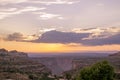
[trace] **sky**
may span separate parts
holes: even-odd
[[[0,48],[4,48],[10,50],[16,50],[26,52],[33,52],[38,53],[45,52],[49,53],[54,52],[79,52],[100,51],[120,51],[120,0],[0,0]]]

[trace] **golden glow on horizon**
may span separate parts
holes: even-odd
[[[52,52],[59,52],[57,53],[62,52],[82,52],[87,51],[85,52],[90,51],[119,51],[120,49],[120,45],[110,45],[96,46],[85,46],[78,44],[55,44],[41,43],[37,43],[23,42],[8,41],[1,41],[0,44],[0,48],[5,48],[9,50],[16,50],[26,52],[37,52],[35,53],[43,52],[47,52],[45,53]]]

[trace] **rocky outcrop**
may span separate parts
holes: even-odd
[[[21,52],[15,51],[17,50],[11,50],[13,51],[9,51],[9,55],[11,56],[20,57],[28,57],[27,53]]]
[[[10,75],[9,77],[8,75],[9,79],[14,80],[32,80],[27,78],[30,77],[28,76],[33,75],[38,78],[42,78],[44,75],[49,74],[47,75],[51,74],[51,70],[46,67],[46,66],[35,60],[32,60],[31,57],[30,59],[26,53],[15,51],[17,50],[9,51],[8,51],[4,49],[0,49],[0,76],[0,80],[4,80],[8,79],[7,77],[6,79],[6,75],[3,74],[6,73],[9,75]],[[19,76],[18,79],[16,79],[13,75]],[[1,78],[1,76],[2,76],[4,77]],[[37,80],[39,79],[34,79]],[[26,75],[23,75],[24,74]]]
[[[51,74],[50,68],[49,70],[45,65],[44,65],[40,63],[36,62],[38,61],[32,60],[29,58],[24,58],[26,57],[22,58],[24,57],[20,58],[21,57],[14,59],[15,58],[11,58],[9,59],[9,56],[8,58],[9,60],[3,58],[0,60],[0,73],[3,74],[5,72],[9,74],[7,75],[11,75],[10,78],[10,79],[17,80],[27,80],[28,79],[23,79],[19,77],[17,78],[19,79],[16,79],[14,76],[13,78],[11,74],[15,74],[18,73],[22,75],[20,76],[23,77],[25,76],[21,74],[23,74],[27,75],[26,76],[26,77],[30,75],[35,75],[37,77],[41,77],[45,74]],[[7,79],[6,78],[4,74],[3,76],[3,80]],[[0,79],[1,80],[1,76]],[[31,80],[30,78],[29,80]]]
[[[19,52],[15,50],[9,51],[5,49],[0,49],[0,56],[9,57],[28,57],[27,53],[21,52]]]
[[[8,50],[4,49],[0,49],[0,55],[7,55],[8,54]]]

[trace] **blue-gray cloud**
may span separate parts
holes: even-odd
[[[120,33],[119,33],[115,35],[114,35],[104,38],[99,38],[93,39],[89,39],[81,41],[82,44],[87,45],[107,45],[116,44],[120,44]]]
[[[120,33],[115,34],[110,36],[101,38],[98,38],[84,39],[87,38],[91,35],[93,34],[89,33],[82,33],[68,32],[63,32],[57,31],[53,30],[55,31],[51,31],[43,33],[38,39],[32,41],[30,42],[41,43],[63,43],[61,44],[70,43],[80,43],[84,45],[95,45],[93,46],[99,45],[103,45],[116,44],[120,44]]]
[[[54,30],[52,31],[46,32],[41,35],[41,37],[40,37],[36,40],[35,40],[31,42],[44,43],[79,43],[82,39],[83,38],[87,37],[91,34],[87,33],[81,33],[67,32],[62,32]]]

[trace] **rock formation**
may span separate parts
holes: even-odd
[[[0,49],[0,56],[2,56],[7,57],[5,56],[9,57],[7,56],[12,57],[28,57],[27,53],[21,52],[19,52],[15,50],[9,51],[5,49]]]
[[[31,75],[35,75],[35,77],[39,78],[43,78],[41,77],[46,74],[51,74],[51,70],[49,69],[44,65],[35,60],[32,60],[32,59],[28,57],[27,53],[19,52],[15,50],[11,51],[7,51],[6,49],[0,49],[0,80],[4,80],[8,79],[13,80],[19,80],[17,79],[22,80],[32,80],[27,78],[29,77]],[[14,75],[18,75],[17,74],[21,76],[22,77],[19,77],[15,78]],[[26,78],[22,78],[25,77],[26,77]],[[37,80],[39,79],[34,79]],[[6,74],[8,75],[5,75]],[[8,76],[9,75],[11,76]],[[7,76],[9,77],[6,77]]]

